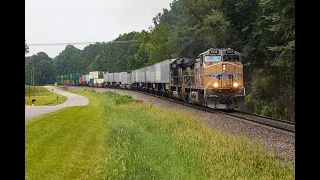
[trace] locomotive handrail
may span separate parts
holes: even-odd
[[[213,79],[212,77],[211,80],[205,87],[204,90],[204,94],[206,97],[206,91],[209,85],[212,83]]]
[[[237,78],[235,80],[243,87],[244,91],[243,90],[244,94],[242,95],[245,95],[245,89],[244,85],[240,82],[239,82]]]

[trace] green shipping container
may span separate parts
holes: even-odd
[[[98,78],[101,79],[103,78],[103,72],[102,71],[98,71]]]

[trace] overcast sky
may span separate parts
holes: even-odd
[[[107,42],[117,38],[119,34],[128,33],[132,31],[136,31],[147,30],[149,26],[153,24],[152,19],[157,13],[161,13],[163,8],[170,9],[170,3],[174,0],[25,0],[25,38],[31,51],[26,56],[30,56],[39,52],[45,52],[52,58],[58,55],[64,49],[66,45],[52,46],[33,46],[30,44],[55,43],[90,42]],[[87,45],[76,45],[74,46],[82,50]]]

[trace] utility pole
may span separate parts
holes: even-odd
[[[30,89],[31,83],[32,73],[32,69],[30,72],[31,74],[30,75],[29,88],[29,99],[30,97]]]
[[[33,69],[33,88],[35,86],[34,77],[34,66]]]
[[[32,74],[33,78],[32,76],[33,82],[32,80],[33,84],[33,95],[35,95],[35,91],[34,93],[35,89],[34,85],[35,87],[34,79],[34,67],[32,67],[32,71],[33,73]]]

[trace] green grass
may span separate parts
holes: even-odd
[[[34,103],[35,106],[40,106],[44,105],[49,106],[53,106],[65,102],[67,99],[68,98],[59,94],[53,93],[53,92],[48,90],[45,88],[40,86],[30,87],[30,99],[29,96],[29,86],[25,86],[25,105],[32,105],[32,99],[35,99],[36,101]],[[58,103],[57,100],[57,96],[59,96]]]
[[[107,128],[103,114],[103,108],[101,108],[101,102],[97,96],[90,95],[90,93],[85,93],[90,99],[89,106],[70,107],[39,117],[26,121],[26,150],[25,148],[26,156],[25,162],[26,164],[26,179],[51,179],[92,179],[90,178],[98,179],[103,171],[105,165],[106,149],[106,130]]]
[[[294,166],[289,162],[283,161],[265,149],[259,143],[249,141],[246,137],[235,136],[207,127],[201,118],[184,111],[162,109],[143,103],[132,100],[130,96],[120,95],[108,92],[100,93],[85,89],[72,91],[90,98],[90,104],[86,107],[73,107],[26,122],[26,174],[29,179],[76,179],[80,177],[86,179],[193,179],[294,179]]]

